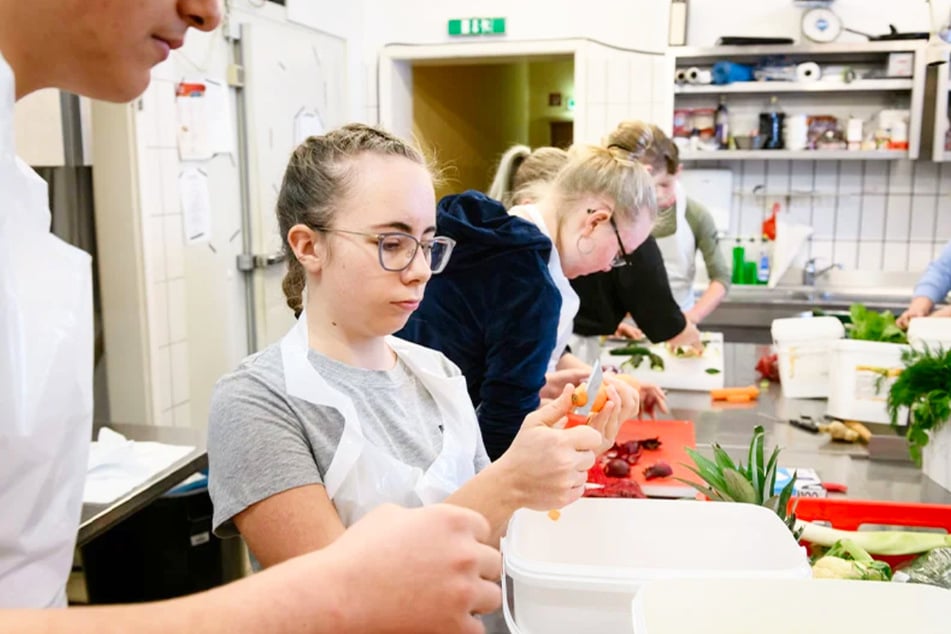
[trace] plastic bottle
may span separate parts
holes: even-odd
[[[784,121],[785,116],[779,104],[777,96],[771,96],[766,111],[760,113],[759,118],[759,132],[763,140],[763,149],[784,149],[783,133]]]
[[[744,284],[743,274],[745,259],[745,250],[741,243],[741,239],[737,236],[736,243],[732,250],[732,268],[731,281],[735,284]]]
[[[769,280],[770,270],[770,265],[769,242],[767,236],[764,235],[761,244],[757,274],[757,284],[767,284]]]
[[[726,103],[725,96],[721,95],[719,104],[716,110],[715,119],[715,139],[719,149],[727,149],[729,145],[729,112]]]

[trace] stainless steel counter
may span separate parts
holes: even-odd
[[[789,425],[788,420],[805,413],[818,420],[826,413],[825,399],[784,399],[777,383],[762,392],[758,401],[749,405],[714,404],[707,392],[671,391],[668,396],[671,411],[670,418],[693,420],[696,426],[698,448],[707,455],[712,455],[711,444],[717,442],[735,459],[747,460],[746,453],[755,425],[765,427],[767,448],[778,444],[783,448],[780,458],[780,465],[790,467],[814,468],[824,480],[846,484],[848,488],[847,498],[905,501],[951,504],[951,494],[926,477],[909,461],[886,461],[870,458],[866,445],[832,442],[826,434],[813,434]],[[738,386],[758,383],[754,368],[758,358],[770,349],[762,345],[727,343],[724,352],[725,385]],[[868,425],[876,436],[897,438],[899,434],[886,425]]]

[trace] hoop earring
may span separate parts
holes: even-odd
[[[594,246],[593,241],[590,237],[581,235],[576,242],[576,247],[579,253],[583,255],[587,255],[591,254],[594,250]],[[588,249],[586,250],[582,248],[582,240],[587,240],[590,245]]]

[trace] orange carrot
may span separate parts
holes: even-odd
[[[737,387],[714,389],[710,391],[712,400],[728,400],[730,396],[745,395],[750,401],[759,397],[759,389],[753,385],[744,387]]]

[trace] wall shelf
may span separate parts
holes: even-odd
[[[688,151],[681,153],[680,158],[684,161],[752,160],[897,160],[909,158],[908,150],[869,150],[865,151],[835,150],[716,150],[714,151]]]
[[[876,92],[885,91],[911,91],[913,87],[913,80],[909,78],[891,78],[889,79],[863,79],[848,83],[836,81],[796,82],[772,81],[760,81],[740,82],[724,85],[679,85],[674,88],[674,95],[713,94],[796,93]]]

